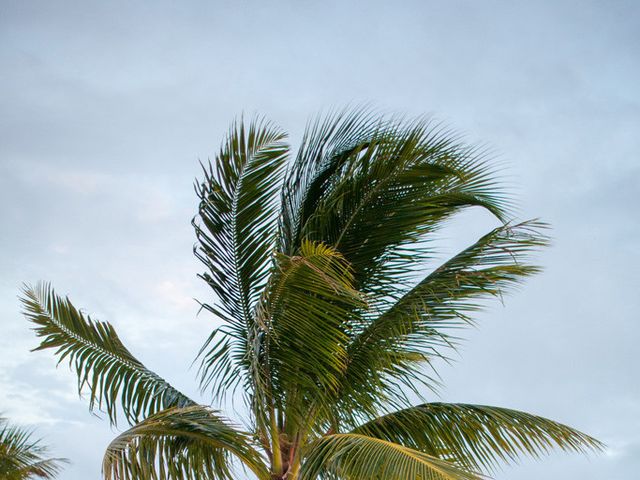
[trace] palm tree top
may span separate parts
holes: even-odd
[[[321,117],[309,123],[296,154],[292,154],[284,131],[261,119],[234,122],[214,161],[203,165],[202,179],[194,186],[200,203],[193,223],[197,240],[195,253],[207,269],[199,276],[211,287],[214,298],[201,304],[219,322],[198,353],[200,386],[215,402],[230,392],[241,390],[251,416],[251,425],[245,432],[219,413],[188,398],[132,356],[109,323],[91,320],[46,284],[24,289],[24,310],[42,341],[38,349],[55,348],[60,360],[67,359],[78,373],[80,390],[89,391],[90,407],[104,409],[114,424],[121,415],[132,425],[109,445],[103,464],[105,478],[233,478],[233,458],[260,479],[475,479],[522,454],[541,455],[553,447],[580,452],[602,447],[598,441],[565,425],[537,416],[500,407],[428,402],[428,395],[438,384],[433,378],[434,361],[456,348],[455,330],[473,322],[474,314],[492,297],[499,297],[539,270],[529,259],[532,251],[547,244],[543,222],[513,220],[511,200],[483,150],[466,145],[440,125],[424,119],[406,120],[359,109]],[[424,272],[425,261],[433,259],[432,238],[457,212],[476,206],[493,214],[501,224],[430,272]]]

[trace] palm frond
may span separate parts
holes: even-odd
[[[337,251],[323,244],[303,241],[300,250],[293,257],[278,255],[278,270],[274,274],[272,283],[266,293],[264,304],[258,313],[265,325],[268,337],[268,360],[273,381],[274,395],[290,399],[305,400],[298,414],[307,415],[308,402],[313,399],[318,400],[329,393],[335,391],[346,366],[347,326],[354,310],[365,306],[364,298],[353,287],[353,274],[347,262]]]
[[[382,393],[396,391],[399,385],[414,386],[422,373],[416,366],[444,356],[443,350],[456,346],[448,331],[473,322],[470,315],[480,309],[486,297],[499,297],[526,277],[538,272],[539,268],[528,263],[531,251],[545,244],[547,240],[540,232],[546,226],[534,220],[514,225],[509,224],[498,227],[436,269],[356,335],[348,348],[349,365],[344,380],[343,394],[345,401],[371,407],[371,413],[379,403]],[[427,384],[434,383],[430,377],[424,377]]]
[[[116,437],[108,447],[103,460],[103,474],[106,479],[123,480],[136,480],[141,478],[159,480],[235,479],[231,462],[232,456],[241,461],[243,465],[254,473],[259,480],[269,480],[269,475],[260,456],[251,444],[249,435],[236,429],[212,410],[201,406],[194,406],[182,408],[173,408],[154,414]]]
[[[340,173],[346,163],[366,145],[370,140],[388,121],[380,118],[367,108],[360,108],[353,110],[347,109],[324,116],[318,116],[308,123],[295,159],[287,173],[282,193],[282,204],[281,233],[279,249],[285,254],[294,255],[295,251],[300,245],[304,237],[303,231],[306,223],[315,210],[319,199],[323,198],[332,185],[334,177]]]
[[[177,390],[159,376],[145,367],[140,361],[136,359],[122,343],[112,325],[107,322],[95,321],[75,308],[68,298],[61,298],[47,283],[40,283],[35,287],[25,286],[21,299],[26,317],[35,324],[34,332],[43,340],[35,350],[54,349],[60,363],[66,359],[77,374],[79,394],[88,389],[90,409],[105,409],[112,423],[117,423],[118,402],[127,420],[132,423],[143,417],[172,406],[185,406],[195,404],[192,400]]]
[[[61,458],[47,458],[49,449],[38,440],[34,439],[31,431],[9,423],[7,419],[0,417],[0,477],[4,480],[24,480],[36,478],[49,479],[54,479],[68,460]]]
[[[482,206],[503,220],[507,213],[509,202],[494,178],[492,170],[484,160],[482,151],[461,145],[455,136],[428,121],[420,120],[406,122],[396,119],[371,120],[371,113],[364,111],[343,117],[329,118],[317,132],[308,133],[314,149],[303,144],[296,165],[286,183],[283,217],[283,244],[291,250],[303,238],[325,243],[338,249],[351,264],[355,274],[357,287],[365,293],[377,292],[388,296],[390,290],[407,278],[419,252],[414,250],[409,256],[405,249],[439,227],[445,219],[461,209],[471,206]]]
[[[200,352],[202,360],[200,371],[202,389],[207,388],[215,379],[226,385],[239,381],[243,365],[247,369],[247,358],[252,354],[249,347],[253,329],[253,311],[259,299],[273,260],[278,207],[277,194],[289,149],[283,141],[287,135],[266,122],[255,120],[247,126],[242,121],[233,125],[224,144],[214,162],[203,168],[205,179],[195,187],[200,200],[199,211],[193,222],[198,241],[195,254],[209,270],[201,276],[211,287],[220,301],[219,308],[209,304],[202,305],[227,323],[229,334],[225,336],[224,348],[219,344],[214,331]],[[226,359],[228,368],[221,370],[214,365]]]
[[[338,478],[352,480],[364,479],[379,480],[480,480],[482,476],[471,471],[460,468],[451,463],[399,444],[360,434],[351,433],[328,435],[311,445],[300,473],[300,480],[331,479]]]
[[[373,420],[357,428],[352,432],[399,443],[441,459],[445,459],[468,469],[494,470],[502,462],[513,462],[521,455],[541,456],[556,447],[566,451],[581,452],[600,450],[604,446],[599,441],[570,427],[542,417],[506,408],[478,405],[437,403],[428,403],[388,414]]]

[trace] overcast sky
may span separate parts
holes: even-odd
[[[18,294],[21,283],[48,280],[96,318],[112,322],[125,343],[144,363],[188,394],[200,399],[190,362],[215,323],[206,313],[196,317],[195,298],[210,300],[206,286],[194,276],[202,269],[191,253],[194,237],[189,223],[197,205],[192,186],[200,160],[214,155],[230,121],[241,112],[265,114],[298,139],[307,119],[323,108],[368,102],[387,112],[431,114],[462,132],[470,142],[482,142],[492,147],[520,204],[519,218],[540,217],[553,225],[554,245],[538,256],[546,271],[479,317],[481,327],[468,333],[458,362],[442,368],[443,400],[508,406],[544,415],[584,430],[609,444],[605,454],[588,458],[557,453],[541,461],[525,461],[496,474],[498,480],[531,480],[543,478],[629,480],[640,470],[639,288],[640,108],[640,3],[636,1],[436,2],[432,1],[152,2],[0,1],[0,410],[12,419],[35,427],[56,452],[74,462],[60,477],[64,480],[99,479],[103,449],[117,431],[88,412],[87,402],[77,397],[74,375],[63,365],[56,369],[52,352],[28,353],[38,343],[19,312]],[[488,217],[470,211],[443,233],[443,251],[454,251],[494,225]]]

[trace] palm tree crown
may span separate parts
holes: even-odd
[[[38,440],[34,440],[31,432],[18,426],[10,424],[6,418],[0,417],[0,479],[5,480],[53,479],[67,460],[60,458],[48,458],[48,448]]]
[[[214,301],[201,304],[221,322],[199,350],[201,389],[216,399],[240,389],[251,416],[245,432],[215,411],[188,398],[139,362],[120,341],[111,324],[90,319],[45,284],[24,289],[24,310],[42,341],[38,349],[53,348],[77,370],[80,388],[89,392],[91,407],[105,410],[114,424],[121,414],[132,426],[114,439],[103,458],[105,479],[180,479],[233,478],[235,461],[261,480],[360,479],[475,479],[522,454],[537,456],[554,447],[579,452],[602,447],[598,441],[565,425],[534,415],[504,408],[464,404],[428,403],[425,396],[437,386],[432,374],[435,361],[457,345],[451,329],[467,325],[488,297],[497,297],[539,269],[528,260],[531,251],[546,244],[541,222],[510,222],[509,201],[481,151],[464,145],[444,129],[425,120],[404,121],[359,110],[326,116],[309,124],[296,155],[291,157],[284,132],[262,120],[234,123],[214,162],[203,166],[203,179],[195,185],[200,204],[193,222],[197,238],[195,253],[207,268],[201,276],[215,293]],[[454,214],[470,207],[484,208],[500,221],[500,225],[432,271],[416,279],[434,252],[429,240]]]

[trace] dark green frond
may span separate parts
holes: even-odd
[[[42,283],[35,287],[25,286],[22,299],[25,317],[35,324],[35,334],[43,340],[35,350],[54,348],[60,363],[66,359],[78,375],[78,391],[89,390],[90,408],[105,409],[112,423],[117,423],[117,403],[121,405],[122,411],[131,424],[141,418],[169,407],[193,405],[193,401],[181,393],[135,358],[122,343],[112,325],[107,322],[95,321],[84,315],[72,305],[69,299],[58,296],[49,285]]]
[[[193,222],[198,241],[195,251],[197,257],[206,265],[208,270],[202,277],[210,285],[220,302],[218,307],[206,303],[204,307],[226,322],[230,333],[223,356],[233,356],[234,367],[225,374],[213,365],[221,354],[216,348],[217,342],[212,336],[202,349],[201,383],[204,389],[220,376],[223,384],[240,379],[238,368],[246,367],[247,356],[251,354],[248,344],[253,324],[253,312],[265,284],[272,262],[276,237],[278,194],[289,150],[284,141],[286,134],[266,122],[255,120],[246,126],[242,121],[233,125],[225,142],[214,162],[203,168],[204,180],[195,186],[200,201],[198,214]]]
[[[319,116],[307,124],[302,141],[295,159],[287,173],[286,180],[283,186],[280,249],[284,254],[293,255],[303,240],[305,224],[314,213],[319,199],[323,198],[334,182],[334,177],[340,174],[345,164],[367,144],[370,140],[388,121],[381,119],[371,111],[365,108],[352,110],[346,109],[340,112],[329,114],[324,117]]]
[[[419,120],[407,122],[396,119],[374,119],[367,111],[327,119],[316,134],[313,130],[306,135],[313,140],[311,149],[304,144],[286,184],[283,217],[283,245],[291,252],[304,237],[336,247],[351,264],[360,290],[388,295],[398,283],[406,279],[418,252],[409,257],[403,249],[424,238],[425,234],[432,232],[448,217],[465,207],[480,205],[504,220],[509,203],[485,161],[482,152],[460,144],[455,136],[427,121]]]
[[[47,458],[49,449],[38,440],[33,439],[33,433],[15,425],[11,425],[5,418],[0,417],[0,479],[7,480],[25,480],[38,478],[47,479],[54,479],[61,470],[63,466],[68,460],[60,458]]]
[[[157,413],[117,436],[108,447],[103,460],[103,471],[105,479],[130,480],[146,479],[171,480],[234,479],[231,457],[235,457],[260,480],[268,480],[269,476],[261,457],[251,444],[249,435],[236,429],[210,409],[200,406],[194,406],[183,408],[173,408]]]
[[[446,461],[396,443],[360,434],[334,434],[322,438],[310,447],[300,473],[300,480],[314,480],[318,478],[358,480],[362,479],[373,480],[480,480],[482,476],[471,471],[462,469]]]
[[[468,469],[494,470],[501,462],[513,462],[522,454],[538,457],[556,447],[566,451],[581,452],[601,450],[603,446],[599,441],[570,427],[545,418],[510,409],[478,405],[435,403],[428,403],[399,411],[380,417],[357,428],[352,432],[399,443],[439,458],[448,460]]]
[[[348,347],[349,365],[345,376],[343,394],[345,401],[372,407],[373,412],[382,392],[396,391],[399,384],[416,383],[419,365],[443,355],[442,351],[455,345],[447,331],[472,322],[470,315],[480,309],[486,297],[500,297],[509,289],[540,269],[529,264],[529,255],[531,251],[545,244],[547,239],[539,232],[545,225],[532,221],[514,225],[505,225],[495,229],[445,263],[425,278],[359,333]]]

